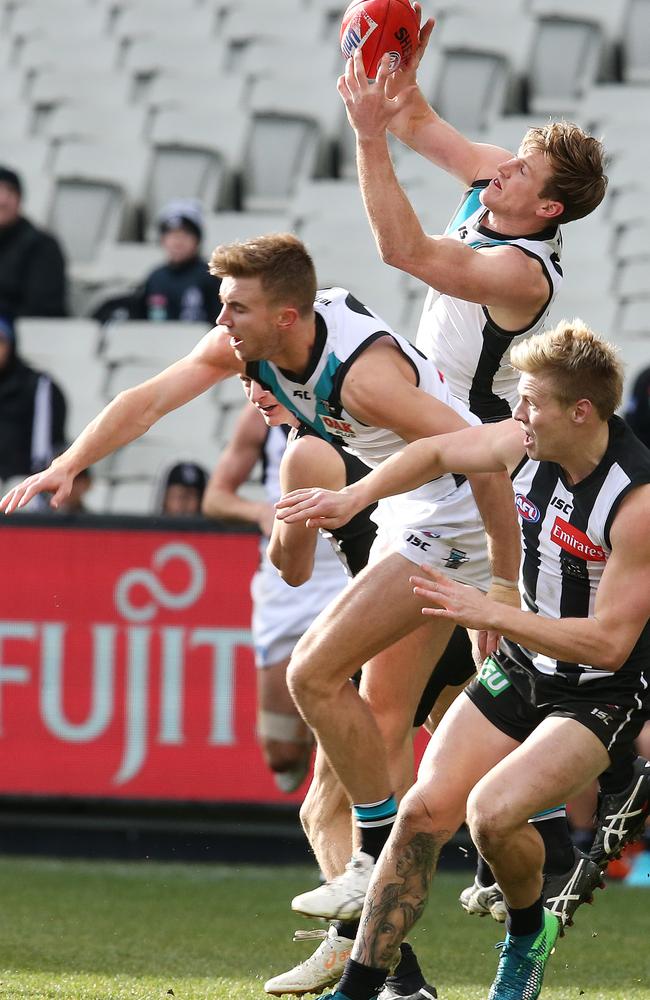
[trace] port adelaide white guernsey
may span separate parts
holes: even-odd
[[[610,528],[623,498],[634,488],[650,482],[650,453],[621,419],[615,416],[609,421],[610,435],[608,447],[599,465],[585,479],[570,486],[560,466],[550,462],[538,462],[525,458],[512,475],[522,535],[521,589],[524,609],[555,619],[593,617],[598,585],[611,552]],[[616,672],[594,669],[590,665],[557,660],[547,655],[531,652],[514,642],[502,638],[500,650],[521,667],[547,675],[548,683],[536,681],[537,690],[576,687],[605,678],[614,678],[626,687],[649,686],[642,673],[650,680],[650,626],[647,624],[625,664]]]
[[[549,286],[548,299],[529,326],[517,331],[506,331],[495,323],[485,306],[441,293],[431,287],[427,293],[415,343],[445,374],[452,394],[462,400],[484,423],[508,418],[518,401],[517,386],[520,375],[509,364],[509,352],[512,345],[541,330],[562,280],[560,261],[562,241],[559,227],[555,225],[535,234],[521,237],[508,236],[489,229],[486,222],[487,212],[480,200],[481,192],[490,181],[478,181],[467,191],[445,234],[475,249],[511,245],[539,261]]]
[[[451,407],[470,423],[479,423],[463,404],[451,396],[444,377],[420,351],[399,335],[344,288],[335,287],[319,291],[315,301],[316,335],[309,363],[304,373],[299,374],[283,371],[269,361],[250,362],[246,367],[247,374],[270,390],[282,403],[322,437],[341,445],[370,467],[374,467],[403,447],[406,442],[391,430],[369,426],[358,421],[344,409],[340,395],[344,379],[355,360],[377,340],[389,336],[413,368],[418,387]],[[465,482],[464,477],[445,474],[430,484],[428,496],[433,500],[449,496]]]

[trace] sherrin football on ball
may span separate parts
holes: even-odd
[[[419,20],[410,0],[353,0],[343,15],[340,34],[341,50],[346,59],[352,56],[356,47],[361,49],[366,75],[370,80],[376,77],[379,62],[385,53],[390,53],[390,73],[407,64],[418,43]]]

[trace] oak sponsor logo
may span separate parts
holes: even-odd
[[[357,437],[356,432],[349,422],[332,416],[321,415],[320,419],[329,431],[337,435],[344,437]]]
[[[590,562],[606,562],[607,556],[603,548],[595,543],[583,532],[558,516],[555,521],[551,530],[551,538],[560,548],[574,556]]]
[[[515,497],[515,503],[521,517],[525,520],[534,523],[538,522],[540,519],[540,512],[536,505],[523,494],[517,493]]]

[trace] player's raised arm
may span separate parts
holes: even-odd
[[[219,381],[244,369],[230,346],[228,332],[217,328],[205,336],[189,355],[176,362],[155,377],[121,393],[84,429],[73,444],[44,471],[29,477],[8,492],[0,501],[0,511],[9,514],[27,504],[35,495],[45,492],[52,493],[51,505],[56,508],[69,493],[74,478],[79,472],[144,434],[161,417],[191,400]]]

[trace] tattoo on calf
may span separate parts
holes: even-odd
[[[387,846],[387,856],[380,864],[381,877],[373,882],[367,897],[364,912],[353,955],[356,961],[375,968],[392,968],[399,962],[399,946],[422,913],[427,901],[429,888],[441,848],[449,838],[449,832],[418,833],[403,840],[397,827],[394,836]],[[388,881],[396,876],[396,880]]]

